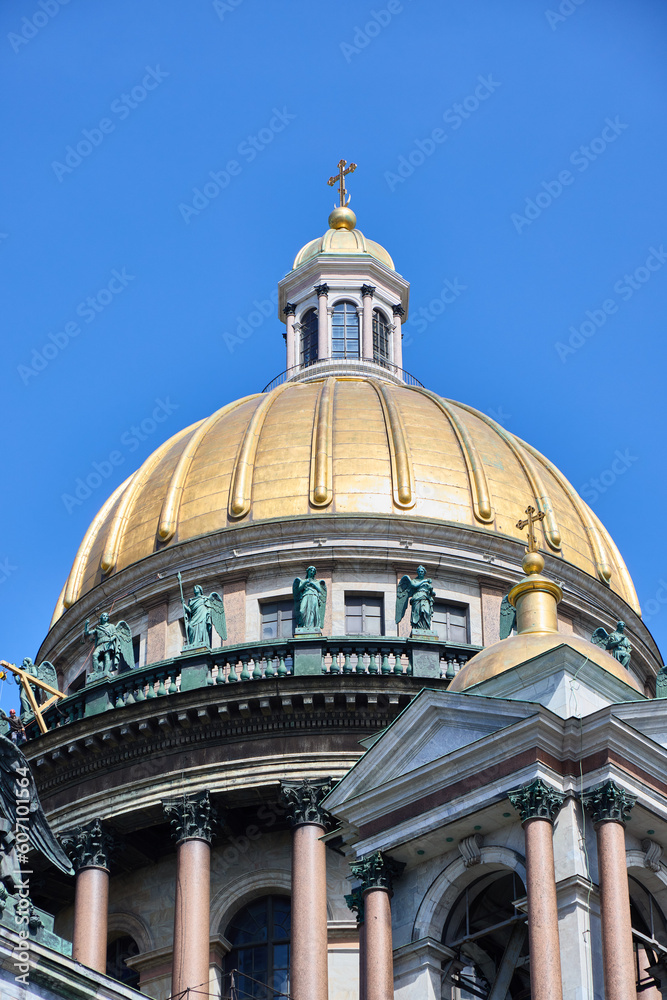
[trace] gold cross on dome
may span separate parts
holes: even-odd
[[[347,161],[341,159],[338,164],[339,173],[329,178],[328,185],[333,187],[338,181],[339,185],[340,206],[344,207],[346,203],[347,192],[345,185],[344,178],[355,170],[357,166],[355,163],[350,163],[346,170]]]
[[[538,549],[534,531],[534,525],[545,518],[545,511],[536,512],[535,508],[529,505],[525,511],[527,518],[517,522],[516,526],[520,531],[528,526],[528,552],[536,552]]]

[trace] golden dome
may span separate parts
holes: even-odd
[[[363,234],[355,228],[339,227],[341,228],[329,228],[325,234],[307,243],[299,252],[294,260],[293,271],[319,254],[347,255],[353,254],[373,257],[392,270],[396,270],[393,261],[387,251],[379,244],[372,240],[365,238]],[[350,209],[338,209],[331,213],[330,222],[336,212],[348,211],[353,215]]]
[[[208,418],[182,430],[163,444],[119,487],[95,517],[81,545],[54,618],[107,577],[168,545],[236,526],[265,520],[352,514],[428,518],[524,540],[516,526],[517,516],[530,502],[546,513],[538,531],[539,546],[603,581],[638,611],[638,604],[631,578],[609,534],[559,471],[547,459],[484,414],[423,389],[370,378],[330,377],[306,383],[287,382],[268,393],[258,393],[230,403]]]

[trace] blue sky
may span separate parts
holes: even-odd
[[[620,546],[659,644],[667,639],[667,555],[660,500],[664,497],[664,321],[667,303],[666,77],[667,8],[656,0],[561,0],[554,2],[411,0],[322,3],[303,0],[117,0],[113,3],[51,0],[14,0],[0,8],[0,81],[5,98],[0,241],[4,343],[4,480],[0,550],[2,657],[15,662],[35,654],[82,536],[105,497],[165,438],[234,398],[259,389],[284,368],[282,327],[272,311],[246,340],[237,333],[270,296],[301,245],[323,232],[334,195],[325,183],[341,156],[360,165],[349,184],[360,230],[387,247],[411,287],[411,315],[404,342],[404,366],[436,391],[480,408],[548,455],[590,502]],[[77,504],[66,499],[95,468],[104,482]],[[448,280],[459,292],[443,308],[440,296]],[[12,684],[0,696],[4,708],[16,698]]]

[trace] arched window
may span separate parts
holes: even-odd
[[[638,996],[647,991],[647,996],[658,995],[658,984],[651,971],[664,957],[664,948],[667,943],[666,923],[661,911],[653,897],[643,885],[634,876],[629,876],[629,885],[631,901],[631,919],[635,960],[637,990]]]
[[[374,361],[380,364],[386,364],[389,360],[389,325],[383,314],[377,308],[373,312],[373,357]]]
[[[301,321],[301,365],[305,367],[310,365],[318,360],[318,315],[317,310],[313,308],[307,311],[304,315]]]
[[[239,997],[252,997],[258,1000],[276,1000],[279,995],[289,993],[289,965],[291,914],[291,902],[288,896],[272,895],[255,899],[236,914],[225,931],[225,936],[232,945],[232,949],[225,958],[225,975],[229,977],[234,971],[236,992]],[[230,993],[230,982],[227,978],[223,989]]]
[[[353,302],[343,301],[334,305],[332,321],[332,358],[359,358],[360,354],[359,329],[359,319],[356,306]]]
[[[107,949],[106,975],[123,983],[138,990],[140,978],[139,972],[125,964],[127,959],[139,954],[139,949],[134,939],[129,935],[118,934],[114,938],[111,934]]]
[[[474,1000],[491,996],[501,996],[507,1000],[529,1000],[530,986],[527,916],[514,907],[514,901],[525,894],[523,883],[515,873],[492,871],[484,875],[466,888],[452,908],[444,929],[443,943],[453,950],[464,967],[447,978],[449,992],[442,993],[453,1000]]]

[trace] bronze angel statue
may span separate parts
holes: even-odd
[[[98,623],[91,631],[89,627],[90,623],[88,618],[85,622],[82,642],[89,640],[94,644],[92,659],[91,679],[95,679],[96,675],[106,676],[112,671],[120,669],[124,665],[128,670],[134,666],[134,656],[131,629],[125,621],[120,621],[116,624],[110,624],[108,613],[102,613]]]
[[[10,893],[14,894],[22,885],[21,862],[27,861],[27,852],[31,845],[65,874],[74,875],[74,871],[69,860],[50,828],[39,799],[35,783],[26,758],[14,742],[0,735],[0,881]]]
[[[501,641],[508,638],[516,628],[516,609],[510,602],[507,594],[502,599],[500,610],[499,637]]]
[[[25,657],[22,662],[21,668],[27,675],[50,685],[54,688],[58,688],[58,679],[55,667],[47,660],[36,666],[30,657]],[[21,706],[20,718],[22,723],[27,724],[34,716],[33,710],[19,674],[13,674],[15,682],[19,685],[20,689],[19,693]],[[31,684],[31,689],[38,707],[49,698],[49,694],[41,687]]]
[[[398,625],[404,616],[409,600],[411,607],[411,614],[410,618],[412,629],[431,631],[433,608],[435,593],[431,579],[426,577],[426,569],[420,565],[417,571],[417,576],[414,580],[405,574],[400,580],[397,588],[395,621]]]
[[[211,646],[213,627],[223,642],[227,637],[226,621],[223,598],[216,592],[212,592],[209,596],[204,595],[203,588],[199,585],[194,585],[194,597],[187,603],[183,602],[186,632],[187,646],[194,647]]]
[[[316,570],[315,566],[308,566],[305,579],[297,578],[293,581],[294,618],[294,626],[300,628],[308,630],[323,629],[327,596],[327,589],[324,580],[315,580]]]
[[[609,652],[623,667],[627,668],[630,662],[632,647],[629,639],[625,634],[625,623],[622,621],[618,621],[615,630],[609,633],[602,627],[598,627],[594,632],[591,639],[592,642]]]

